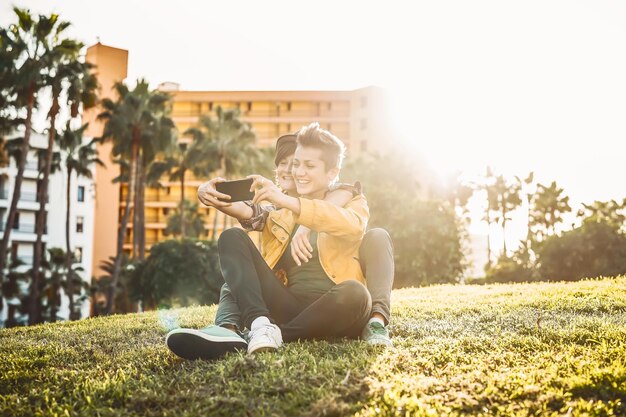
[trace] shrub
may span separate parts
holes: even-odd
[[[129,286],[131,297],[137,300],[142,300],[146,308],[154,308],[158,306],[185,306],[196,303],[203,304],[213,304],[219,300],[219,293],[223,280],[220,270],[216,242],[188,239],[181,240],[167,240],[154,245],[151,250],[150,255],[145,261],[133,264],[130,268],[134,268],[133,277]]]

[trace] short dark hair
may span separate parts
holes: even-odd
[[[345,146],[341,140],[327,130],[321,128],[318,122],[315,122],[303,127],[297,132],[297,144],[306,147],[310,147],[322,150],[322,157],[327,171],[333,168],[341,168],[343,160],[345,156]]]

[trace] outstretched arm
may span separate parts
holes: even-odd
[[[218,192],[215,187],[215,184],[227,181],[220,177],[218,177],[204,183],[198,188],[197,195],[199,201],[203,204],[209,207],[213,207],[220,211],[241,221],[249,219],[253,216],[253,209],[248,205],[243,202],[237,202],[231,203],[219,200],[229,200],[231,196]]]

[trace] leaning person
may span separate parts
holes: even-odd
[[[178,329],[168,336],[168,344],[173,351],[181,356],[189,358],[218,356],[232,348],[245,346],[245,342],[235,333],[224,329],[216,328],[213,326],[202,331],[191,329]],[[293,146],[295,146],[295,140],[283,137],[278,141],[277,148],[277,178],[279,183],[287,193],[289,195],[294,183],[292,177],[290,178],[288,167],[292,158]],[[229,291],[223,291],[229,289],[225,286],[222,293],[218,315],[217,323],[225,327],[234,326],[241,325],[241,315],[238,307]],[[292,276],[295,283],[299,275],[303,275],[301,270],[299,274],[297,269],[293,268],[304,266],[302,263],[307,263],[311,258],[313,260],[312,264],[318,263],[317,268],[321,266],[318,259],[313,257],[317,249],[312,247],[317,243],[314,238],[307,242],[305,246],[299,254],[301,262],[299,262],[293,247],[293,241],[291,252],[293,261],[290,265],[284,262],[284,258],[288,260],[288,256],[281,256],[279,263],[283,262],[289,271],[288,276]],[[250,220],[255,218],[255,216],[245,211],[251,208],[243,206],[237,208],[232,206],[242,203],[229,204],[219,202],[213,197],[222,197],[215,194],[214,187],[211,187],[212,195],[205,200],[199,189],[199,197],[201,201],[208,205],[212,205],[227,213],[239,218],[246,217]],[[384,241],[385,236],[388,242],[389,263],[391,267],[387,267],[387,275],[391,277],[387,279],[389,288],[387,292],[390,293],[391,285],[393,278],[393,258],[390,239],[386,233],[377,233],[371,230],[372,241],[377,240]],[[289,322],[284,326],[287,331],[287,338],[292,337],[301,338],[301,336],[293,336],[293,330],[290,331]],[[305,184],[309,184],[310,180],[305,172],[303,176],[299,177],[299,181]],[[307,305],[311,304],[308,300],[303,302],[301,294],[300,300],[300,306],[291,306],[297,310],[303,305]],[[298,292],[296,285],[291,285],[287,288],[294,290],[292,292]],[[365,241],[361,248],[362,256],[365,249],[368,246]],[[305,196],[309,198],[314,197],[309,189]],[[249,350],[254,351],[253,336]],[[389,301],[386,302],[387,319],[388,321],[388,307]],[[315,271],[315,266],[311,266],[308,270]],[[300,321],[306,316],[301,314],[299,317]],[[283,255],[287,252],[285,246],[282,251]],[[269,214],[262,219],[264,223]],[[315,337],[315,332],[309,336]],[[377,322],[370,320],[370,324]],[[276,313],[279,318],[281,313]],[[279,157],[282,153],[285,157]],[[305,234],[309,237],[309,231]],[[252,332],[252,336],[258,332]],[[302,335],[304,339],[308,335]],[[207,346],[213,347],[207,350]],[[323,261],[323,250],[321,250],[322,256]],[[257,195],[257,199],[262,198]],[[241,210],[237,214],[236,210]],[[305,230],[303,226],[300,230]],[[376,262],[373,267],[377,267]],[[318,296],[313,295],[314,299]],[[305,267],[302,271],[306,271]],[[389,297],[387,294],[387,301]]]
[[[384,229],[377,228],[367,231],[359,250],[359,260],[366,279],[366,285],[372,298],[372,310],[370,318],[361,333],[361,339],[370,344],[392,345],[387,326],[390,320],[390,299],[394,276],[394,265],[393,244],[389,235]],[[286,194],[297,197],[296,185],[291,171],[293,158],[296,146],[296,134],[283,135],[277,140],[275,161],[276,169],[276,183]],[[220,294],[220,299],[214,324],[241,333],[243,329],[240,312],[227,284],[223,284]],[[301,225],[293,236],[289,250],[296,264],[307,262],[312,258],[312,247],[309,241],[310,229]],[[326,195],[325,200],[341,207],[345,206],[352,198],[361,193],[360,184],[353,186],[349,184],[337,184],[330,187],[331,191]],[[251,218],[238,219],[245,230],[259,231],[263,229],[267,217],[274,207],[249,204],[245,203],[253,209]],[[202,185],[198,191],[198,198],[204,205],[218,207],[223,203],[218,200],[225,196],[216,191],[213,180]],[[275,268],[275,275],[284,276],[285,270]],[[220,334],[225,333],[218,329],[212,331],[210,327],[204,330],[210,333],[214,331]],[[204,340],[198,340],[199,345],[203,344]]]

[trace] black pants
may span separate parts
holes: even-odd
[[[357,338],[370,316],[371,306],[371,297],[366,287],[357,281],[349,280],[336,285],[314,302],[308,305],[294,296],[288,289],[280,283],[247,234],[242,230],[233,228],[223,232],[218,241],[218,247],[221,271],[240,309],[244,325],[250,329],[252,321],[261,316],[267,316],[280,327],[284,341],[303,339],[342,337]]]

